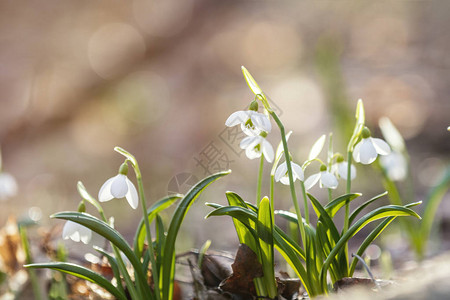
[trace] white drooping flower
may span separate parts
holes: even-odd
[[[328,188],[333,189],[337,188],[338,184],[338,182],[335,176],[329,172],[327,170],[326,166],[322,165],[320,169],[320,172],[312,175],[306,179],[305,184],[305,189],[307,190],[311,189],[318,181],[320,184],[320,188]]]
[[[18,186],[16,181],[14,177],[8,173],[4,172],[0,172],[0,200],[5,200],[16,195],[18,190]]]
[[[251,136],[256,136],[264,132],[271,132],[271,124],[269,118],[265,114],[257,112],[258,111],[252,109],[255,105],[252,104],[256,103],[256,108],[257,110],[257,103],[253,101],[250,107],[251,109],[247,111],[238,111],[231,114],[228,118],[225,123],[226,126],[231,127],[235,126],[240,124],[242,130],[246,135]]]
[[[335,164],[334,163],[331,169],[331,173],[332,173],[341,178],[345,180],[347,180],[348,168],[348,162],[344,161],[344,158],[340,155],[339,155]],[[351,164],[350,169],[350,179],[353,180],[356,176],[356,169],[353,164]]]
[[[102,186],[99,192],[99,196],[98,197],[100,202],[105,202],[111,200],[115,198],[119,199],[125,197],[132,208],[136,209],[138,205],[139,199],[138,193],[133,183],[126,176],[128,169],[126,162],[120,167],[119,174],[107,180]]]
[[[399,152],[394,151],[389,154],[385,156],[380,157],[380,162],[382,166],[386,171],[388,177],[392,180],[396,181],[400,181],[406,178],[408,166],[405,157]]]
[[[264,138],[268,134],[262,131],[262,135],[254,136],[248,136],[243,139],[240,143],[241,149],[245,149],[246,156],[250,159],[260,158],[262,153],[266,160],[270,163],[274,160],[274,151],[272,145]]]
[[[287,162],[285,161],[277,167],[274,177],[275,181],[280,182],[285,185],[289,185],[289,179],[287,166]],[[298,164],[291,162],[292,173],[294,183],[298,178],[300,181],[304,181],[304,173],[302,169]]]
[[[76,242],[83,242],[84,244],[88,244],[91,239],[92,235],[92,234],[91,230],[77,223],[71,221],[67,221],[64,226],[63,229],[62,235],[63,239],[70,239]]]
[[[353,153],[353,157],[355,161],[364,164],[370,164],[375,161],[378,155],[385,155],[390,154],[391,150],[389,146],[386,142],[381,139],[377,138],[372,138],[370,135],[370,131],[365,127],[362,132],[362,139],[359,143],[355,145]]]

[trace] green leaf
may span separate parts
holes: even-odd
[[[330,216],[332,219],[335,215],[339,210],[341,208],[347,203],[349,203],[358,197],[362,195],[363,194],[357,193],[352,193],[350,194],[346,194],[339,197],[333,200],[326,205],[325,204],[324,208]]]
[[[323,287],[326,288],[326,274],[329,267],[331,263],[334,258],[342,249],[351,237],[361,230],[364,226],[373,221],[383,218],[387,217],[408,216],[413,216],[420,219],[420,217],[417,213],[410,209],[402,206],[392,205],[388,205],[376,209],[372,211],[365,215],[361,218],[346,231],[336,244],[326,259],[323,265],[320,275],[320,279]]]
[[[319,220],[323,223],[327,230],[328,231],[329,230],[334,242],[338,241],[340,236],[338,231],[333,221],[324,208],[319,202],[318,200],[314,198],[311,194],[307,193],[307,196],[310,198],[311,202]]]
[[[193,203],[207,186],[218,179],[230,173],[232,171],[226,171],[214,174],[204,179],[191,188],[190,190],[181,200],[175,211],[169,226],[165,244],[163,250],[164,255],[161,267],[160,286],[162,286],[162,296],[166,299],[171,300],[173,297],[173,284],[175,269],[175,241],[182,222],[187,212]]]
[[[264,274],[264,280],[266,284],[266,288],[268,292],[269,297],[274,299],[277,295],[277,288],[274,271],[273,234],[273,222],[271,210],[270,205],[270,201],[267,196],[261,200],[258,212],[257,232],[258,236],[261,253],[261,257]]]
[[[118,265],[116,260],[111,254],[107,252],[103,249],[99,247],[95,246],[93,246],[94,249],[101,254],[106,257],[110,265],[117,282],[118,288],[120,292],[125,294],[122,284],[122,280],[120,276],[119,266]]]
[[[307,274],[299,257],[305,260],[305,255],[302,249],[294,242],[279,228],[275,224],[274,231],[274,237],[275,247],[294,270],[308,292],[310,291],[310,285]],[[222,206],[215,204],[208,204],[209,206],[216,207],[216,209],[208,214],[206,218],[213,216],[220,216],[227,215],[240,220],[243,224],[248,223],[248,219],[254,222],[257,222],[257,213],[251,208],[246,208],[238,206]],[[256,237],[256,233],[247,225],[247,229]]]
[[[234,218],[233,217],[233,221],[238,238],[240,243],[246,244],[248,246],[256,253],[259,253],[258,247],[256,241],[253,236],[249,231],[247,227],[248,226],[253,229],[256,227],[255,222],[249,218],[245,221],[241,221]],[[237,194],[233,192],[226,192],[227,199],[230,206],[239,206],[247,209],[247,205],[243,199]]]
[[[173,195],[167,196],[155,203],[147,210],[148,220],[151,225],[152,220],[153,221],[157,214],[171,206],[174,202],[183,197],[182,195],[177,194]],[[134,240],[134,249],[137,256],[141,258],[144,245],[146,238],[146,232],[144,219],[142,218],[139,223],[136,232]]]
[[[246,81],[249,87],[255,95],[263,95],[263,93],[261,89],[252,76],[247,69],[243,66],[241,66],[241,69],[242,71]]]
[[[55,218],[69,220],[82,225],[97,233],[102,236],[108,240],[124,253],[132,265],[138,275],[138,279],[141,280],[141,285],[145,285],[144,283],[146,276],[142,267],[137,257],[126,241],[120,233],[106,223],[86,213],[72,212],[62,212],[54,214],[50,218]],[[149,285],[146,282],[145,284],[147,286]]]
[[[106,290],[118,299],[123,300],[127,300],[127,297],[122,293],[110,282],[104,277],[96,273],[91,270],[81,266],[71,263],[56,262],[52,263],[39,263],[26,265],[23,267],[30,268],[46,268],[55,270],[72,275],[77,277],[97,284]]]
[[[357,255],[361,256],[367,248],[382,232],[396,217],[388,217],[379,224],[366,238],[362,243],[358,249],[356,253]],[[356,258],[354,258],[351,265],[350,270],[349,276],[352,276],[354,272],[356,265],[358,261]],[[422,203],[421,201],[413,203],[404,206],[408,208],[413,207]]]
[[[360,212],[370,204],[375,201],[388,194],[388,192],[384,192],[380,194],[379,194],[360,205],[358,208],[353,211],[349,218],[349,224],[352,224],[353,222]]]
[[[425,210],[423,216],[423,220],[420,229],[419,235],[424,247],[429,237],[433,222],[435,218],[437,209],[443,198],[450,186],[450,168],[447,168],[446,172],[438,184],[430,190],[427,196],[425,204],[426,205]]]

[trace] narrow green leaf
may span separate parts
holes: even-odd
[[[379,224],[366,238],[362,243],[358,249],[356,253],[357,255],[361,256],[367,248],[383,231],[396,217],[388,217]],[[352,276],[354,272],[356,265],[358,261],[357,259],[353,259],[350,269],[350,270],[349,276]],[[410,208],[421,204],[422,203],[420,200],[419,202],[411,203],[407,205],[405,205],[406,208]]]
[[[408,216],[413,216],[420,219],[420,217],[417,213],[410,209],[402,206],[388,205],[376,209],[372,211],[365,215],[361,218],[346,231],[336,244],[326,259],[323,265],[320,275],[320,279],[323,287],[326,287],[326,274],[331,263],[334,258],[342,249],[351,237],[361,230],[364,226],[373,221],[383,218],[387,217]]]
[[[380,194],[379,194],[360,205],[357,209],[354,210],[350,216],[349,220],[349,224],[352,224],[355,219],[361,211],[373,202],[379,199],[388,194],[388,192],[384,192]]]
[[[181,200],[175,211],[169,226],[165,244],[163,249],[164,256],[162,262],[161,269],[160,284],[163,298],[165,299],[172,300],[173,296],[173,282],[175,270],[175,241],[182,222],[187,212],[193,203],[207,186],[218,179],[230,173],[232,171],[226,171],[214,174],[204,179],[191,188],[190,190]]]
[[[349,194],[346,194],[339,197],[333,200],[324,206],[324,208],[330,216],[332,219],[335,215],[339,210],[341,208],[347,203],[349,203],[355,199],[361,196],[363,194],[357,193],[353,193]]]
[[[270,201],[266,196],[261,200],[258,212],[257,232],[261,251],[261,256],[262,264],[264,272],[264,280],[266,284],[266,288],[268,292],[268,296],[271,298],[275,298],[277,295],[277,289],[274,271],[274,264],[273,241],[273,223],[271,210],[270,205]]]
[[[314,209],[317,215],[319,220],[323,223],[327,230],[328,231],[329,230],[334,242],[338,241],[340,236],[338,231],[333,221],[322,205],[320,204],[318,200],[311,195],[311,194],[307,193],[307,195],[310,199]]]
[[[236,232],[238,236],[239,242],[245,244],[251,248],[255,253],[258,253],[258,246],[253,236],[246,227],[248,226],[253,229],[257,229],[255,223],[250,217],[247,221],[238,220],[233,217],[233,221],[235,228]],[[240,206],[244,208],[248,207],[244,200],[237,194],[233,192],[227,192],[226,195],[228,202],[230,206]]]
[[[77,277],[97,284],[106,290],[118,299],[123,300],[127,300],[127,297],[122,293],[109,281],[104,277],[98,274],[87,268],[71,263],[57,262],[52,263],[39,263],[26,265],[23,267],[30,268],[46,268],[55,270],[72,275]]]
[[[93,246],[94,249],[101,254],[106,257],[110,265],[117,282],[118,287],[117,287],[121,293],[125,294],[122,284],[122,280],[120,276],[119,266],[118,265],[116,260],[111,254],[107,252],[103,249],[99,247],[95,246]]]
[[[150,225],[157,214],[171,206],[174,202],[183,197],[183,196],[179,194],[167,196],[153,204],[147,211],[148,219]],[[134,240],[134,249],[137,256],[141,258],[144,245],[146,238],[146,232],[144,219],[142,218],[139,223],[136,232]]]

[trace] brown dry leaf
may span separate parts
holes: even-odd
[[[258,260],[257,256],[248,246],[241,243],[236,254],[235,260],[232,266],[233,273],[220,284],[219,288],[224,291],[236,294],[245,295],[249,295],[256,296],[255,286],[252,279],[263,276],[263,271],[261,263]]]
[[[9,274],[13,274],[21,268],[25,261],[25,254],[22,247],[16,219],[12,216],[10,216],[7,221],[4,227],[0,231],[0,268]]]

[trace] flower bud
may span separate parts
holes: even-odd
[[[126,175],[127,175],[128,171],[128,165],[125,161],[120,167],[119,170],[119,174]]]

